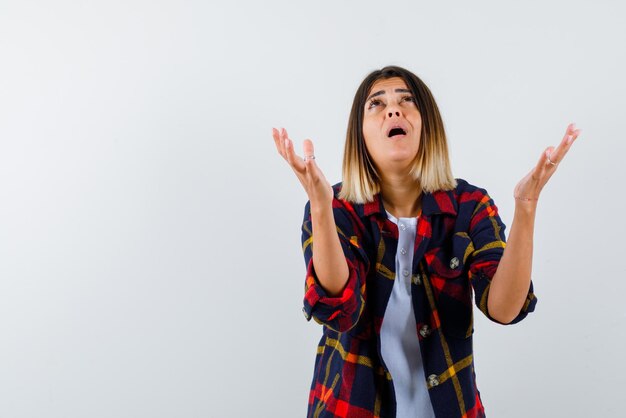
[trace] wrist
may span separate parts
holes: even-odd
[[[332,203],[332,201],[328,202],[320,202],[312,200],[310,202],[310,208],[311,214],[319,216],[330,214],[333,212]]]
[[[515,198],[515,212],[526,215],[530,215],[534,216],[535,215],[538,202],[538,199],[530,200],[522,200]]]
[[[535,210],[537,206],[538,202],[538,197],[522,196],[523,195],[514,194],[515,206],[516,210],[519,209],[526,211]]]

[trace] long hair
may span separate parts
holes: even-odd
[[[342,187],[339,198],[355,203],[364,203],[373,201],[374,195],[380,191],[380,177],[366,148],[363,132],[364,109],[367,98],[374,83],[379,80],[397,77],[403,79],[415,98],[422,120],[420,143],[410,173],[418,182],[423,191],[431,193],[440,190],[450,190],[457,186],[451,170],[445,131],[442,119],[433,95],[425,84],[413,73],[403,68],[395,66],[387,66],[369,74],[361,83],[355,94],[349,118],[344,153],[342,172]]]

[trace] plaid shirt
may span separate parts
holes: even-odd
[[[484,190],[460,180],[454,190],[423,194],[422,213],[418,219],[411,285],[412,299],[426,383],[436,417],[484,417],[484,410],[475,379],[472,344],[473,324],[472,293],[479,309],[491,320],[487,307],[489,288],[505,246],[504,226],[499,218],[496,206]],[[307,319],[313,318],[323,325],[323,335],[318,346],[308,406],[308,417],[395,417],[395,399],[392,379],[381,356],[380,328],[395,278],[395,260],[399,234],[397,225],[388,219],[379,193],[370,204],[353,204],[335,197],[342,186],[340,182],[334,186],[333,213],[342,248],[349,268],[348,282],[341,294],[333,298],[327,295],[316,277],[313,264],[313,237],[310,216],[310,201],[306,204],[302,230],[302,244],[307,269],[303,310]],[[520,313],[511,323],[519,322],[535,308],[536,300],[531,283],[525,303]]]

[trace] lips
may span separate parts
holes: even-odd
[[[406,135],[407,133],[407,128],[402,123],[398,123],[389,127],[387,131],[387,138],[391,138],[395,136]]]
[[[388,133],[388,137],[393,137],[399,135],[406,135],[406,132],[401,128],[394,128]]]

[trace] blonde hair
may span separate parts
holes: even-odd
[[[430,90],[416,75],[403,68],[395,66],[387,66],[368,75],[358,88],[354,98],[349,119],[345,145],[342,172],[342,187],[338,197],[354,203],[364,203],[373,201],[374,195],[380,192],[380,177],[366,148],[363,133],[363,123],[365,102],[372,86],[378,80],[396,77],[402,78],[416,99],[416,103],[422,119],[420,143],[410,174],[418,181],[423,192],[430,193],[441,190],[450,190],[456,188],[456,181],[452,175],[444,126],[440,113]]]

